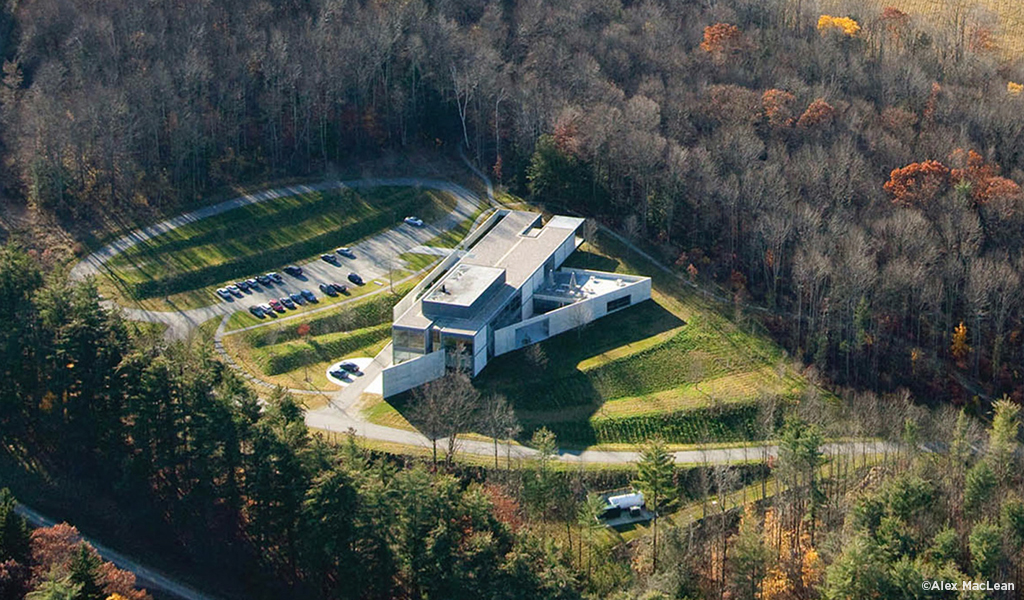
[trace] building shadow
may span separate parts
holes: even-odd
[[[522,440],[528,440],[533,430],[542,426],[529,416],[540,411],[559,414],[558,436],[573,446],[597,443],[597,435],[589,421],[605,401],[590,374],[579,366],[606,353],[613,353],[608,359],[614,360],[619,352],[624,356],[634,354],[625,348],[681,327],[685,322],[654,301],[649,300],[590,323],[581,329],[569,331],[544,341],[492,359],[474,381],[474,385],[482,395],[501,394],[509,400],[523,426]],[[417,425],[411,411],[413,391],[387,399],[413,426]],[[484,433],[483,428],[475,427],[468,432]]]

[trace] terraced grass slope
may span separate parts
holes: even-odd
[[[572,265],[628,273],[654,274],[653,300],[595,322],[582,331],[568,333],[493,361],[476,381],[482,391],[505,394],[513,403],[528,435],[542,425],[554,430],[563,444],[584,446],[607,443],[638,443],[656,434],[673,443],[725,442],[755,439],[759,436],[760,398],[773,397],[781,403],[797,398],[807,383],[786,364],[781,350],[765,337],[742,330],[673,276],[660,271],[612,239],[602,235],[597,244],[571,258]]]
[[[328,389],[335,387],[328,382],[324,373],[329,365],[344,358],[375,356],[391,339],[391,308],[412,285],[411,281],[396,289],[396,294],[385,292],[341,306],[336,309],[312,315],[307,319],[297,319],[251,330],[226,335],[223,340],[225,348],[239,364],[261,379],[288,387],[303,389]],[[304,337],[299,334],[300,325],[309,325],[309,333]]]
[[[241,276],[279,268],[283,264],[314,256],[337,245],[345,245],[389,227],[405,214],[417,214],[428,220],[450,209],[455,200],[444,193],[412,188],[383,187],[364,191],[342,190],[297,195],[246,206],[176,229],[133,247],[109,262],[113,275],[133,297],[142,299],[172,294],[209,286]]]

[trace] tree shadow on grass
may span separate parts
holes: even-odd
[[[529,412],[560,410],[567,420],[558,424],[560,442],[583,446],[596,443],[598,434],[591,426],[590,419],[605,401],[589,374],[579,368],[580,363],[608,352],[642,341],[685,325],[684,321],[654,301],[647,301],[598,320],[580,330],[566,332],[543,342],[494,358],[473,382],[482,395],[502,394],[509,400],[524,426],[524,440],[540,425],[526,418]],[[407,393],[388,399],[389,403],[413,426],[417,425],[411,413],[413,393]]]

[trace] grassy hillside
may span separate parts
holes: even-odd
[[[392,226],[401,215],[416,213],[429,220],[450,210],[455,200],[447,194],[411,188],[386,187],[363,191],[343,190],[295,195],[246,206],[178,228],[135,246],[110,261],[111,277],[121,292],[137,301],[167,296],[175,307],[208,304],[214,297],[209,291],[216,285],[268,270],[278,269],[285,264],[313,257],[336,246],[349,244]],[[202,290],[201,294],[188,294],[195,290]]]
[[[502,393],[511,400],[524,427],[524,438],[543,425],[556,432],[561,444],[576,446],[640,442],[656,432],[673,443],[741,441],[758,437],[759,399],[771,396],[783,403],[796,398],[808,384],[787,365],[782,351],[762,335],[742,330],[675,277],[661,271],[612,238],[601,235],[595,244],[588,244],[570,258],[569,265],[625,273],[654,275],[652,300],[607,317],[579,331],[568,332],[536,346],[495,358],[474,382],[483,393]],[[377,423],[403,426],[409,399],[398,397],[389,405],[379,401],[366,406],[366,416]]]
[[[346,358],[375,356],[391,339],[391,308],[416,282],[408,282],[396,288],[396,295],[385,292],[341,305],[335,310],[329,310],[311,316],[307,319],[296,319],[243,332],[228,334],[223,339],[224,347],[238,363],[262,380],[292,388],[316,390],[337,388],[327,380],[325,373],[328,366],[334,362]],[[299,325],[309,325],[309,334],[304,338],[299,336]]]

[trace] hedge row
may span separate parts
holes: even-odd
[[[593,419],[589,421],[548,423],[543,425],[555,433],[560,443],[585,446],[601,443],[629,443],[640,444],[658,435],[667,443],[688,444],[750,441],[758,439],[758,423],[759,407],[755,404],[741,404],[713,409],[698,409],[658,415],[647,415],[610,419]],[[531,431],[525,433],[527,440],[533,431]]]
[[[362,329],[391,321],[393,306],[401,299],[400,295],[384,293],[372,297],[337,312],[331,312],[313,316],[310,320],[303,322],[310,327],[309,335],[313,337]],[[262,328],[246,333],[246,342],[253,347],[265,347],[299,339],[298,327],[302,324],[296,323],[280,328]]]
[[[204,287],[231,279],[235,279],[278,268],[284,264],[308,257],[370,235],[392,225],[392,216],[418,212],[431,200],[426,194],[417,194],[390,206],[390,210],[383,210],[351,224],[315,237],[299,241],[288,245],[247,256],[223,263],[133,284],[133,293],[138,299],[168,295]]]
[[[330,336],[323,336],[327,339],[311,338],[308,343],[294,343],[274,346],[258,353],[257,361],[265,373],[272,376],[296,370],[305,366],[335,359],[349,354],[355,351],[377,343],[391,335],[390,322],[351,332],[345,332]]]

